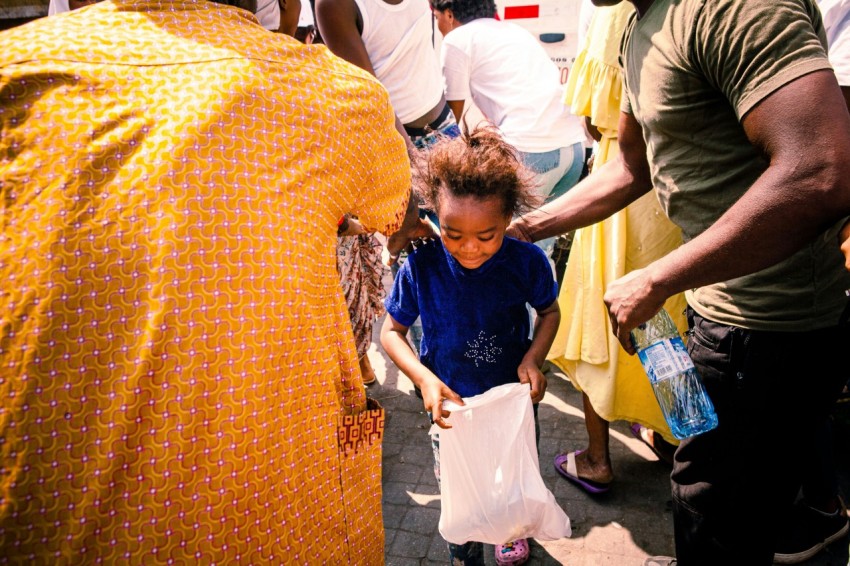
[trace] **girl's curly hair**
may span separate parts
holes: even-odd
[[[442,12],[448,9],[452,9],[454,18],[464,24],[476,19],[485,18],[491,18],[495,17],[497,10],[494,0],[429,0],[433,9]]]
[[[444,138],[426,150],[415,152],[414,161],[414,186],[422,207],[439,213],[439,196],[445,192],[455,197],[473,196],[481,200],[496,197],[502,199],[504,215],[511,217],[516,217],[537,207],[544,201],[543,197],[537,192],[534,173],[523,165],[515,148],[504,140],[496,127],[489,123],[476,127],[471,133],[464,120],[462,135],[454,139]]]

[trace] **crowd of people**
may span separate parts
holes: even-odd
[[[597,0],[565,90],[545,52],[527,32],[498,18],[494,0],[317,0],[314,6],[295,0],[51,0],[50,16],[0,33],[0,183],[5,205],[0,250],[0,558],[11,563],[383,563],[381,444],[386,415],[364,386],[375,379],[367,357],[375,320],[387,310],[380,341],[392,361],[413,381],[433,424],[450,430],[453,416],[442,407],[508,383],[527,383],[534,412],[546,393],[546,360],[562,368],[582,395],[588,445],[566,448],[553,462],[558,474],[592,495],[614,487],[608,423],[620,420],[670,464],[676,557],[650,557],[647,566],[800,563],[848,533],[847,513],[836,479],[828,414],[849,383],[843,356],[850,332],[850,1]],[[678,442],[666,427],[628,335],[663,307],[675,317],[719,416],[717,429]],[[485,564],[482,543],[447,544],[447,561],[470,566]],[[550,261],[554,237],[576,234],[561,286]],[[530,556],[527,539],[496,545],[497,564],[520,564]],[[580,180],[586,133],[597,141],[590,174]],[[391,292],[385,297],[381,249],[395,267]],[[434,470],[440,482],[439,435],[433,435]],[[479,108],[486,123],[468,124],[468,106]],[[808,457],[789,458],[788,446],[805,448]],[[434,48],[434,27],[444,36],[439,52]]]

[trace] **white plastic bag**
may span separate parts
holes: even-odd
[[[444,408],[452,413],[446,421],[454,427],[446,430],[433,425],[429,434],[439,434],[440,450],[441,504],[439,531],[444,539],[455,544],[477,541],[496,545],[530,537],[540,540],[554,540],[571,535],[570,520],[546,486],[540,474],[529,385],[516,383],[496,387],[482,394],[464,400],[466,406],[444,401]]]

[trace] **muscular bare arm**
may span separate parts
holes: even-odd
[[[768,168],[739,200],[705,232],[644,269],[632,272],[611,284],[605,296],[615,334],[627,351],[633,352],[628,337],[629,331],[658,311],[666,298],[684,290],[749,274],[770,266],[790,256],[824,230],[850,214],[850,119],[843,96],[831,71],[825,70],[805,75],[783,86],[755,106],[741,121],[747,136],[769,162]],[[806,101],[818,100],[818,112],[813,112]]]
[[[296,31],[301,10],[301,0],[278,0],[281,15],[280,20],[279,32],[294,37]],[[309,0],[302,0],[305,2],[309,2]]]
[[[358,23],[360,19],[359,11],[354,0],[316,0],[316,22],[324,42],[334,54],[375,75],[368,53],[362,40]]]
[[[652,189],[649,167],[646,160],[646,149],[640,126],[631,114],[621,113],[619,125],[619,137],[620,155],[606,163],[561,197],[514,221],[507,230],[509,235],[528,241],[534,241],[561,234],[601,221],[623,208]]]
[[[462,119],[465,102],[464,100],[451,100],[447,102],[454,116],[457,123],[460,124]]]
[[[354,0],[316,0],[316,22],[325,45],[337,56],[375,75],[371,60],[362,39],[358,23],[362,20]],[[396,117],[396,128],[402,136],[409,151],[415,149],[400,120]]]
[[[316,22],[325,44],[335,55],[375,75],[368,53],[362,39],[358,23],[360,19],[359,10],[353,0],[316,0]],[[387,247],[390,253],[391,263],[395,262],[401,250],[405,248],[410,241],[422,237],[433,237],[434,233],[429,224],[419,219],[419,209],[414,196],[411,194],[403,225],[397,232],[389,236]],[[396,129],[404,140],[409,153],[415,149],[400,120],[396,115],[395,122]]]

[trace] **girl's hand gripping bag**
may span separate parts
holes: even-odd
[[[444,401],[444,408],[452,413],[448,420],[453,429],[441,429],[434,424],[429,434],[438,434],[440,447],[441,511],[439,530],[444,539],[455,544],[477,541],[497,545],[525,538],[554,540],[571,535],[570,520],[544,483],[540,473],[529,384],[516,383],[495,387],[484,393],[464,400],[466,406]]]

